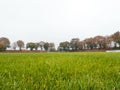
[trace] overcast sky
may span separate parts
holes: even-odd
[[[18,40],[22,40],[26,42],[34,41],[36,42],[41,41],[45,41],[59,43],[59,42],[69,40],[70,42],[71,38],[77,37],[81,39],[82,40],[88,37],[90,37],[98,35],[108,35],[112,34],[117,31],[120,30],[120,0],[0,0],[0,37],[7,37],[10,39],[11,43]]]

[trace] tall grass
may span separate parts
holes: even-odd
[[[0,53],[0,90],[120,90],[120,53]]]

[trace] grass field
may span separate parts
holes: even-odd
[[[0,53],[0,90],[120,90],[120,53],[105,53],[101,52],[103,53]]]

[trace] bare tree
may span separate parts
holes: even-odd
[[[115,46],[114,44],[115,48],[117,48],[117,44],[119,44],[119,49],[120,47],[120,32],[118,31],[116,32],[112,35],[112,38],[115,44]]]
[[[73,38],[70,43],[70,45],[73,51],[77,51],[78,50],[78,46],[77,46],[80,40],[78,39],[80,38]]]
[[[50,44],[49,42],[49,51],[55,51],[55,45],[52,41]]]
[[[93,49],[94,48],[94,44],[92,36],[91,38],[88,38],[84,40],[84,41],[86,45],[87,49]]]
[[[12,49],[16,50],[17,46],[18,48],[17,42],[13,42],[11,48],[12,46]]]
[[[26,46],[27,50],[29,47],[32,52],[34,48],[35,50],[35,43],[31,42],[27,43]]]
[[[40,40],[39,44],[41,51],[43,51],[45,42],[41,41]]]
[[[104,47],[105,41],[105,37],[103,36],[97,35],[99,36],[95,36],[94,39],[94,43],[96,44],[97,48],[101,49],[106,47]]]
[[[83,50],[84,48],[84,41],[79,41],[79,43],[77,43],[77,45],[79,49],[79,50]]]
[[[10,48],[10,42],[8,38],[4,37],[3,37],[1,38],[0,39],[0,51],[5,51],[9,46]]]
[[[104,45],[103,43],[104,49],[109,49],[113,46],[111,46],[112,41],[113,41],[111,36],[105,36],[104,39]]]
[[[69,51],[70,49],[70,43],[67,41],[63,41],[65,42],[61,42],[59,45],[59,49],[58,47],[59,51]]]
[[[24,42],[22,40],[18,40],[17,43],[17,47],[18,45],[20,52],[22,49],[23,47],[24,49]]]
[[[1,41],[0,44],[0,51],[5,51],[6,50],[6,46],[4,41]]]
[[[40,43],[34,43],[35,45],[35,50],[38,50],[39,44]]]
[[[47,41],[46,43],[45,41],[44,46],[45,51],[48,51],[49,47],[49,43]]]

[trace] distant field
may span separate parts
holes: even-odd
[[[99,53],[95,52],[91,53],[84,52],[82,53],[0,53],[0,90],[120,90],[120,53],[107,53],[103,52]]]

